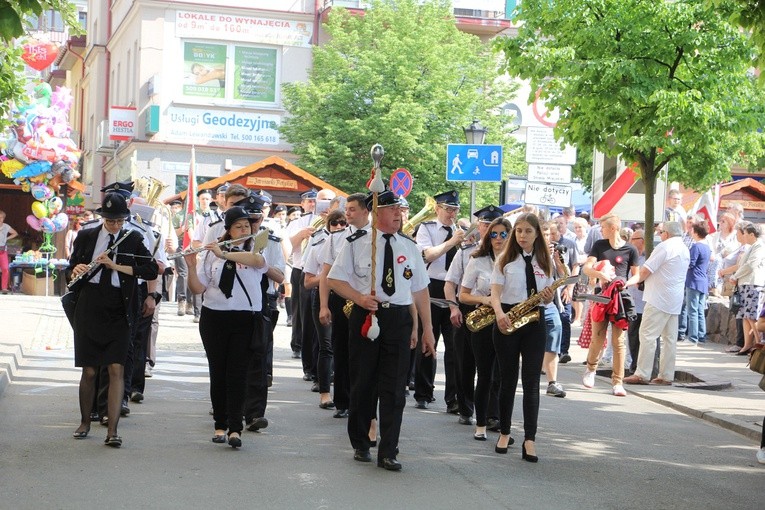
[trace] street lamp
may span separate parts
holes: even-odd
[[[463,128],[465,133],[466,143],[470,145],[482,145],[484,142],[485,136],[488,130],[482,126],[478,120],[474,119],[472,123],[469,127]],[[471,181],[471,207],[470,205],[471,217],[475,210],[476,194],[476,188],[475,181]]]
[[[488,130],[482,126],[478,120],[473,120],[472,124],[468,127],[464,128],[463,127],[465,135],[467,144],[478,145],[482,145],[484,142],[485,136]]]

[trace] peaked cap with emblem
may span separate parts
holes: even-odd
[[[126,199],[129,199],[132,195],[134,188],[134,182],[130,181],[118,182],[120,181],[107,185],[101,188],[101,192],[108,193],[117,193],[121,195]]]
[[[273,203],[272,195],[268,192],[264,190],[260,190],[256,192],[262,199],[264,203],[265,206],[269,206]]]
[[[235,203],[236,206],[242,208],[249,213],[262,213],[262,210],[265,204],[263,197],[257,193],[251,192],[248,196]]]
[[[378,208],[391,207],[389,206],[400,205],[399,199],[391,190],[387,190],[378,194]],[[373,193],[369,193],[365,198],[365,202],[368,210],[372,211],[373,205]]]
[[[311,189],[305,192],[300,195],[301,200],[316,200],[318,191],[316,189],[312,188]]]
[[[114,220],[127,218],[130,214],[125,197],[121,193],[115,192],[107,193],[101,207],[96,209],[96,213],[106,219]]]
[[[434,198],[437,204],[442,204],[453,207],[460,207],[459,198],[459,193],[455,190],[449,190],[451,191],[444,192],[434,196]]]
[[[503,211],[494,205],[490,205],[475,212],[474,215],[480,221],[489,223],[503,215]]]

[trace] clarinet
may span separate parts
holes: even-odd
[[[67,291],[76,291],[80,285],[80,283],[88,281],[100,264],[95,259],[89,263],[85,271],[71,280],[67,286]],[[120,238],[104,252],[108,255],[114,252],[118,245],[122,243],[129,235],[129,231],[126,231],[124,235]]]

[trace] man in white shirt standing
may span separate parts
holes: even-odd
[[[626,384],[650,384],[671,385],[674,379],[678,320],[684,298],[684,279],[678,276],[686,273],[690,262],[690,252],[681,239],[682,231],[682,224],[678,222],[665,222],[660,234],[662,241],[654,250],[651,255],[640,268],[638,274],[632,277],[626,282],[626,286],[633,286],[645,280],[645,289],[643,295],[645,306],[639,333],[640,345],[637,368],[634,374],[624,379]],[[658,375],[654,380],[650,379],[656,347],[655,339],[660,336],[662,343]]]

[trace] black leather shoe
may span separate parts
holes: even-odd
[[[459,424],[468,425],[473,425],[474,423],[473,418],[469,416],[464,416],[460,415],[458,421]]]
[[[228,441],[229,446],[233,448],[238,448],[242,446],[242,442],[240,437],[238,435],[234,436],[235,433],[231,433],[233,434],[229,434]]]
[[[402,465],[394,458],[383,458],[377,460],[377,466],[385,469],[391,471],[399,471],[402,469]]]
[[[371,462],[372,460],[369,450],[355,449],[354,452],[354,457],[353,455],[354,460],[361,462]]]
[[[318,382],[314,382],[312,385],[311,390],[311,392],[316,392],[316,393],[320,392],[319,386]]]
[[[500,429],[500,423],[498,419],[493,418],[489,418],[488,420],[487,418],[487,430],[495,432],[498,432]]]
[[[132,402],[139,403],[143,401],[144,397],[143,393],[135,391],[131,393],[131,395],[130,399]]]
[[[428,402],[424,400],[418,400],[417,402],[416,400],[415,408],[420,409],[427,409],[428,407]]]
[[[448,403],[447,406],[446,412],[450,414],[458,414],[459,412],[459,405],[456,401],[454,402]]]
[[[348,410],[344,409],[338,409],[333,415],[334,418],[348,418]]]
[[[312,380],[312,376],[310,374],[306,373],[302,376],[303,381],[310,381]]]
[[[253,419],[247,423],[247,430],[255,432],[261,429],[267,428],[269,423],[265,417],[258,417]]]
[[[333,409],[336,407],[335,406],[334,402],[330,401],[327,402],[318,404],[321,409]]]

